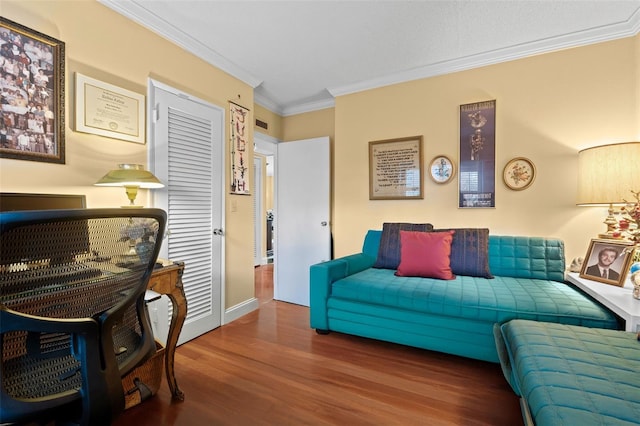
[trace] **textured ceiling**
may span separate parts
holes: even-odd
[[[147,27],[207,61],[253,86],[257,102],[277,113],[287,115],[332,106],[334,96],[410,80],[462,70],[560,49],[631,36],[640,32],[640,0],[575,0],[497,1],[493,0],[391,1],[306,1],[124,0],[98,0],[104,5]]]

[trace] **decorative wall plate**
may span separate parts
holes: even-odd
[[[443,155],[439,155],[434,158],[431,162],[429,168],[430,175],[433,181],[439,184],[443,184],[448,182],[452,179],[455,174],[455,165],[448,157]]]
[[[523,190],[529,187],[534,182],[536,171],[535,166],[531,160],[523,157],[518,157],[509,161],[504,168],[503,173],[503,181],[507,187],[513,190]]]

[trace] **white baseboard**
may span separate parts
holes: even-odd
[[[259,302],[257,298],[252,298],[247,300],[229,308],[225,311],[223,320],[223,324],[227,324],[259,308]]]

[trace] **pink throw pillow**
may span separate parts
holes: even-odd
[[[451,245],[455,231],[451,230],[443,232],[428,232],[400,231],[400,263],[396,272],[396,276],[414,276],[447,280],[455,279],[450,266],[450,261]]]

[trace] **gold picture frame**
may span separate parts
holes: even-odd
[[[583,278],[603,283],[623,287],[634,253],[634,246],[633,242],[607,239],[592,239],[585,257],[579,276]],[[604,269],[608,270],[606,276],[601,275]]]
[[[509,161],[505,166],[503,170],[503,181],[509,189],[517,191],[523,190],[531,186],[535,179],[536,175],[536,169],[534,163],[526,157],[516,157]]]
[[[145,96],[140,94],[75,72],[75,131],[82,132],[142,144],[146,143],[145,114]]]
[[[422,136],[411,136],[402,138],[373,141],[369,142],[369,200],[418,199],[423,199],[423,173]]]
[[[450,182],[455,175],[456,171],[455,165],[453,161],[448,157],[444,155],[438,155],[432,159],[429,166],[429,170],[430,176],[433,181],[438,184],[444,184]]]
[[[2,95],[5,100],[1,106],[0,135],[0,158],[65,164],[65,43],[0,16],[0,32],[6,41],[0,48],[9,50],[0,54],[7,60],[15,62],[13,67],[15,74],[6,71],[4,87],[9,89]],[[20,72],[21,67],[29,72]]]

